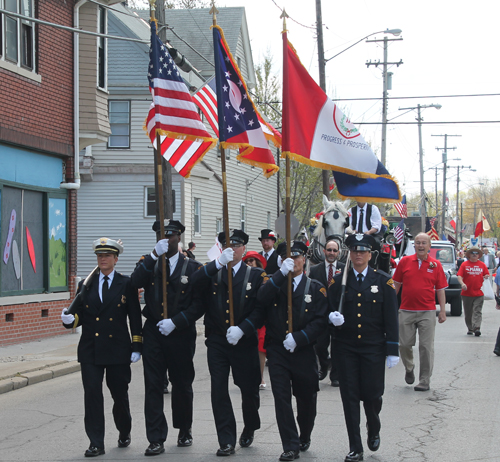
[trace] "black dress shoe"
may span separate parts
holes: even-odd
[[[187,430],[179,430],[177,445],[179,447],[187,447],[192,445],[193,441],[192,432],[191,434],[191,429]]]
[[[163,443],[151,443],[147,449],[145,451],[145,456],[153,456],[161,454],[165,452],[164,446]]]
[[[429,391],[430,388],[428,384],[424,384],[420,383],[418,385],[414,387],[414,390],[417,391]]]
[[[252,443],[254,439],[254,431],[252,430],[248,430],[244,428],[239,440],[239,443],[241,447],[249,447]]]
[[[85,457],[94,457],[105,454],[105,452],[104,448],[94,446],[90,446],[85,452]]]
[[[414,369],[410,370],[412,371],[406,371],[405,376],[405,380],[407,384],[413,384],[415,381]]]
[[[369,449],[374,452],[378,450],[380,446],[380,434],[376,434],[376,435],[370,437],[369,435],[368,437],[367,444]]]
[[[498,356],[500,356],[500,349],[495,348],[493,351],[494,354]]]
[[[292,461],[301,457],[300,456],[299,450],[291,450],[282,453],[279,459],[281,461]]]
[[[321,368],[318,373],[319,382],[325,379],[328,373],[328,368]]]
[[[474,331],[474,335],[477,337],[481,336],[481,331],[478,329]]]
[[[129,446],[131,443],[131,435],[129,434],[127,435],[119,435],[118,443],[118,447],[120,448],[124,448]]]
[[[311,443],[311,439],[305,440],[300,439],[299,448],[301,452],[305,452],[306,451],[310,448]]]
[[[235,453],[235,447],[229,444],[227,444],[222,446],[217,450],[216,456],[229,456]]]
[[[337,380],[332,380],[331,382],[331,386],[334,387],[339,387],[339,381]]]
[[[356,462],[363,461],[363,452],[360,452],[350,451],[345,458],[345,462]]]

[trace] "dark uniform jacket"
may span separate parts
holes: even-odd
[[[230,324],[228,286],[228,273],[226,265],[218,271],[214,260],[198,270],[193,276],[193,284],[203,298],[202,303],[197,303],[195,316],[201,317],[204,313],[205,337],[215,334],[225,337]],[[257,343],[256,330],[262,326],[257,321],[259,316],[255,309],[258,305],[257,298],[257,293],[267,275],[262,269],[248,266],[242,261],[239,270],[232,278],[233,296],[234,325],[242,329],[245,335],[237,344],[244,345],[250,343]]]
[[[305,291],[308,279],[304,274],[296,290],[292,292],[292,308],[293,336],[298,348],[314,344],[316,339],[326,330],[328,306],[326,296],[326,289],[318,281],[311,279],[307,293]],[[265,318],[266,332],[265,345],[274,344],[283,344],[288,331],[287,276],[283,276],[282,271],[278,271],[259,289],[258,300],[265,309],[259,308],[260,313]]]
[[[190,327],[195,330],[195,318],[193,312],[186,310],[192,305],[193,295],[192,275],[203,265],[195,260],[189,259],[179,252],[179,258],[173,273],[167,268],[167,315],[174,323],[176,328],[171,335],[177,335],[178,331]],[[163,319],[163,303],[161,259],[155,261],[149,254],[143,256],[137,264],[135,269],[131,276],[132,285],[136,288],[144,288],[146,304],[142,314],[149,320],[156,323]]]
[[[276,250],[274,250],[273,253],[269,257],[267,261],[267,265],[265,269],[266,273],[270,275],[274,274],[275,272],[279,270],[278,262],[278,254]],[[263,251],[259,253],[264,256],[265,252]]]
[[[398,356],[398,309],[396,295],[393,281],[388,273],[368,267],[367,274],[360,287],[352,269],[348,272],[343,309],[342,313],[346,322],[340,327],[335,327],[330,324],[333,337],[338,341],[355,346],[376,346],[385,345],[387,355]],[[329,289],[329,297],[330,311],[337,311],[341,295],[342,275],[340,274],[334,277],[334,282]]]
[[[112,283],[109,289],[107,302],[103,304],[100,299],[98,291],[99,287],[99,272],[94,276],[89,284],[82,293],[79,305],[76,309],[74,324],[63,324],[67,328],[75,328],[82,325],[82,333],[78,347],[78,361],[82,363],[89,363],[101,365],[129,364],[132,352],[142,352],[142,323],[140,305],[137,292],[130,283],[130,278],[115,271]],[[127,317],[130,323],[131,339],[127,322]],[[83,281],[79,283],[78,294],[81,290]]]
[[[326,267],[324,262],[322,262],[310,268],[309,277],[316,280],[320,282],[328,289],[328,284],[326,272]],[[340,271],[342,275],[344,267],[345,269],[345,264],[339,261],[336,261],[336,271]],[[334,274],[335,277],[335,271]]]

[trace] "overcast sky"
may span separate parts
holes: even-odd
[[[322,3],[325,57],[329,58],[369,34],[388,29],[402,29],[402,41],[389,42],[388,62],[404,61],[400,67],[392,66],[393,80],[389,97],[420,97],[388,101],[388,119],[397,122],[415,122],[416,110],[406,114],[398,108],[430,104],[442,104],[440,111],[433,108],[422,110],[424,122],[500,121],[500,96],[468,97],[448,97],[454,95],[500,94],[498,21],[500,17],[500,1],[486,0],[479,4],[446,0],[411,2],[396,0],[370,0],[347,2],[329,0]],[[448,147],[458,149],[448,152],[448,164],[455,167],[448,171],[448,191],[456,192],[456,170],[456,165],[471,166],[476,172],[460,171],[461,190],[476,185],[484,178],[499,179],[500,160],[497,136],[500,130],[500,123],[480,124],[445,124],[423,125],[424,168],[441,167],[442,153],[435,148],[444,146],[444,138],[430,135],[462,135],[448,138]],[[381,67],[366,67],[366,61],[383,61],[383,43],[367,43],[363,41],[326,64],[327,94],[333,99],[381,98],[383,86]],[[274,57],[276,72],[281,75],[282,50],[280,10],[272,0],[223,0],[217,6],[245,6],[255,64],[261,62],[268,48]],[[417,124],[389,126],[387,134],[387,168],[398,180],[403,193],[412,194],[419,192],[418,129]],[[315,25],[316,19],[315,0],[275,1],[285,8],[290,17],[287,23],[288,37],[296,49],[301,60],[315,80],[319,80]],[[381,99],[369,101],[345,101],[337,103],[350,115],[353,122],[381,122]],[[361,129],[366,140],[380,153],[381,125],[362,125]],[[428,170],[425,175],[427,191],[434,192],[435,170]],[[442,170],[438,178],[438,189],[442,190]],[[383,38],[383,34],[376,34],[369,39]]]

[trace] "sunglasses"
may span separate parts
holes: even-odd
[[[336,249],[324,249],[328,252],[332,252],[336,253],[339,251]]]
[[[253,258],[250,258],[246,259],[247,264],[248,263],[252,263],[257,261]]]
[[[471,255],[479,255],[479,252],[475,251],[471,252],[470,251]]]

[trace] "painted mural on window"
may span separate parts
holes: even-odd
[[[66,199],[49,198],[49,218],[48,222],[49,226],[49,286],[52,288],[66,286],[67,270],[66,253]]]

